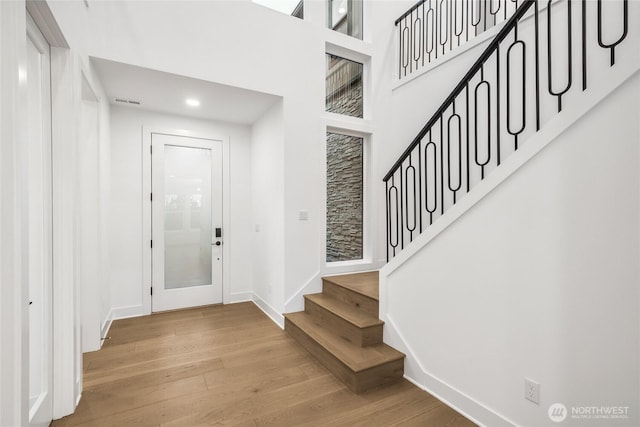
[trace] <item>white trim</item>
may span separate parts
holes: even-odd
[[[268,303],[261,298],[256,294],[252,292],[252,302],[261,310],[275,323],[282,329],[284,329],[284,317],[281,313]]]
[[[0,2],[0,106],[0,197],[3,202],[0,212],[0,337],[2,344],[0,348],[0,425],[28,425],[28,335],[24,333],[28,328],[28,293],[25,286],[26,280],[23,276],[23,249],[22,220],[26,215],[21,202],[20,194],[26,194],[26,185],[22,175],[27,172],[23,169],[25,155],[27,122],[26,105],[26,44],[25,11],[24,2]]]
[[[253,293],[250,291],[246,291],[242,292],[238,292],[230,293],[228,299],[225,303],[226,304],[231,304],[245,302],[253,301],[252,299]]]
[[[151,193],[151,163],[152,159],[151,154],[151,138],[152,130],[143,125],[141,126],[141,134],[142,184],[141,182],[142,197],[142,214],[141,223],[142,227],[141,242],[142,267],[141,278],[141,298],[142,304],[140,313],[131,314],[131,316],[151,314],[152,304],[151,290],[152,284],[152,251],[150,247],[152,232],[151,209],[152,205],[149,196]],[[118,309],[114,309],[114,318],[116,310],[124,310],[125,314],[129,312],[129,307],[123,307]],[[126,315],[121,315],[116,318],[131,317]]]
[[[106,317],[102,323],[101,330],[101,348],[104,343],[105,339],[108,335],[111,326],[113,322],[113,309],[110,309]]]
[[[31,15],[50,46],[65,48],[70,48],[50,9],[46,1],[28,0],[26,2],[26,9]]]
[[[76,205],[75,196],[76,184],[77,129],[75,125],[78,116],[79,90],[79,68],[73,55],[68,49],[51,47],[51,67],[52,95],[52,146],[53,168],[53,189],[54,273],[53,292],[54,328],[54,365],[53,418],[58,419],[74,412],[77,398],[75,375],[75,362],[82,356],[76,352],[75,340],[76,314],[79,306],[77,298],[75,257],[76,245],[75,239]]]
[[[351,135],[356,136],[370,136],[373,132],[373,124],[371,120],[348,116],[330,112],[324,112],[324,122],[326,129],[340,133],[345,133],[350,132]]]
[[[325,36],[325,51],[330,54],[339,56],[344,58],[363,63],[367,61],[372,57],[373,45],[370,43],[334,30],[328,28],[324,28]]]
[[[143,305],[133,305],[131,306],[127,306],[112,308],[111,311],[112,318],[111,319],[112,322],[116,320],[127,318],[138,317],[147,315],[152,314],[145,312]]]

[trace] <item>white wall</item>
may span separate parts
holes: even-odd
[[[143,151],[143,127],[146,132],[174,129],[182,133],[187,131],[200,136],[229,137],[229,146],[225,148],[223,168],[229,172],[229,230],[225,230],[225,260],[229,260],[228,280],[224,284],[224,303],[251,299],[252,275],[250,260],[245,249],[251,246],[252,233],[251,174],[251,134],[248,126],[200,120],[151,112],[133,108],[111,106],[111,148],[110,155],[111,165],[110,188],[110,275],[111,301],[114,318],[148,314],[148,308],[143,307],[149,284],[143,281],[145,270],[144,251],[148,250],[148,243],[143,241],[144,230],[143,205],[148,199],[148,194],[143,194],[143,186],[148,185],[151,176],[143,177],[143,156],[149,156],[148,151]]]
[[[82,318],[83,352],[99,350],[103,342],[101,339],[107,334],[111,320],[109,280],[109,249],[108,229],[109,219],[108,210],[110,169],[109,150],[109,104],[103,88],[87,57],[78,56],[80,70],[81,100],[79,110],[78,175],[77,185],[79,218],[78,224],[79,240],[79,275],[82,304]]]
[[[285,185],[284,174],[283,113],[283,102],[281,101],[273,105],[251,128],[252,150],[251,154],[252,170],[252,197],[253,241],[248,250],[247,256],[252,258],[253,266],[253,290],[256,303],[276,321],[283,326],[285,259],[284,247],[285,243],[284,204],[283,189]]]
[[[80,179],[76,182],[79,202],[78,223],[78,230],[80,235],[79,266],[79,279],[81,288],[82,314],[82,352],[99,350],[101,343],[101,313],[100,262],[99,207],[99,190],[98,123],[98,104],[93,94],[91,99],[84,92],[80,107],[80,126],[78,150],[78,172]]]
[[[550,405],[559,401],[567,406],[631,406],[628,420],[607,421],[609,425],[638,425],[640,338],[639,322],[640,244],[640,97],[640,77],[636,75],[597,106],[400,267],[389,273],[382,291],[385,296],[385,338],[408,353],[406,375],[487,424],[510,423],[526,426],[553,425],[546,413]],[[541,383],[541,404],[537,406],[523,399],[525,376]],[[567,420],[562,425],[598,425],[600,421]]]

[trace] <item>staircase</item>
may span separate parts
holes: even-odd
[[[335,276],[323,277],[323,292],[318,294],[305,295],[305,311],[285,314],[285,330],[355,393],[361,393],[376,387],[398,381],[403,378],[405,355],[383,343],[383,323],[378,317],[378,272],[361,273]]]

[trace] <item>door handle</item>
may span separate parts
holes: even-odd
[[[215,244],[217,246],[219,246],[223,243],[220,241],[216,241]]]

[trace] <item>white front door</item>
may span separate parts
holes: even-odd
[[[222,258],[223,254],[222,205],[222,141],[163,134],[151,133],[152,153],[152,312],[222,303]]]
[[[50,59],[49,46],[31,17],[27,14],[27,85],[28,125],[28,256],[29,308],[29,422],[31,427],[48,426],[52,419],[52,378],[53,374],[52,361],[52,273],[52,205],[51,128],[50,74]]]

